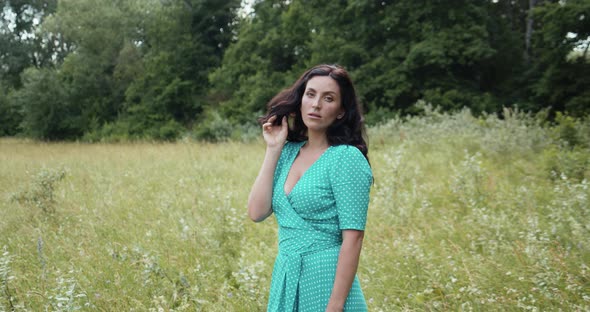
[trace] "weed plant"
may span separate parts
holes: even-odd
[[[28,207],[35,207],[40,209],[45,213],[50,213],[55,212],[55,208],[56,202],[54,193],[56,186],[66,175],[64,169],[56,170],[41,169],[32,179],[31,184],[11,196],[11,199],[18,202],[22,205]]]
[[[3,138],[0,145],[0,243],[4,250],[0,259],[0,311],[69,311],[264,311],[276,247],[276,223],[274,218],[256,225],[246,217],[246,199],[264,154],[263,142],[198,143],[187,140],[176,143],[125,143],[115,144],[41,143]],[[590,234],[588,121],[572,119],[549,124],[522,112],[506,110],[502,119],[492,115],[475,118],[467,110],[447,115],[424,105],[424,116],[394,119],[369,129],[371,163],[375,177],[361,262],[358,273],[371,311],[590,311]],[[48,172],[68,172],[54,181],[50,194],[51,210],[40,209],[27,200]]]

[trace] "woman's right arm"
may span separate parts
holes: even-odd
[[[263,126],[263,135],[267,145],[265,157],[258,175],[254,183],[248,199],[248,214],[251,219],[256,222],[262,221],[272,214],[272,190],[275,170],[284,144],[287,136],[288,128],[286,117],[284,117],[280,126],[273,126],[272,124],[277,116],[272,116]]]

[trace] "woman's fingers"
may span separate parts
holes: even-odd
[[[264,138],[269,146],[275,146],[278,144],[284,143],[288,133],[288,120],[286,116],[282,117],[281,125],[274,125],[278,115],[273,115],[262,125]]]
[[[271,116],[263,125],[262,124],[263,129],[267,129],[268,127],[272,127],[273,122],[276,120],[276,115]]]

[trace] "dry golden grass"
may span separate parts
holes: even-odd
[[[276,252],[276,224],[273,218],[257,225],[247,219],[245,204],[265,150],[261,142],[249,143],[202,144],[193,142],[109,144],[45,143],[3,138],[0,142],[0,228],[0,310],[187,311],[264,311],[272,266]],[[372,129],[371,162],[375,178],[359,275],[371,311],[543,310],[590,310],[589,269],[590,253],[589,182],[562,177],[552,178],[544,164],[543,152],[552,142],[535,139],[545,135],[542,129],[499,123],[492,125],[462,116],[446,116],[437,123],[417,120]],[[54,188],[46,187],[52,178]]]

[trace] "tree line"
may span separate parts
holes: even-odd
[[[530,112],[565,113],[577,117],[587,116],[590,111],[590,56],[588,52],[590,33],[590,0],[455,0],[447,1],[425,0],[259,0],[247,5],[238,0],[1,0],[0,8],[0,136],[23,136],[46,140],[116,140],[139,139],[173,140],[189,133],[201,139],[222,139],[252,126],[272,96],[295,80],[306,68],[319,63],[339,64],[347,68],[355,81],[369,124],[374,124],[394,115],[420,114],[419,99],[428,102],[446,112],[469,107],[474,114],[501,112],[503,107],[515,106]]]

